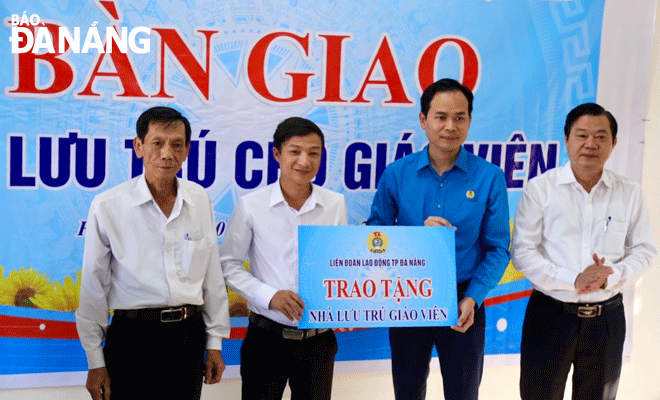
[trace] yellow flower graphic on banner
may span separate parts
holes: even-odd
[[[499,283],[500,284],[507,283],[525,278],[523,274],[515,269],[511,261],[509,262],[506,269]],[[514,224],[514,220],[510,218],[509,224],[510,222],[510,234],[513,235]]]
[[[247,301],[242,297],[229,288],[227,286],[227,291],[229,303],[229,311],[230,317],[247,317],[248,315]],[[247,260],[243,262],[243,267],[247,270],[249,270],[249,261]]]
[[[19,270],[12,270],[7,277],[0,278],[0,304],[23,307],[38,308],[30,299],[36,295],[46,295],[53,287],[45,273],[40,273],[32,267],[26,269],[23,267]]]
[[[81,270],[75,273],[76,278],[75,282],[71,276],[64,277],[63,285],[56,281],[53,283],[53,289],[46,294],[36,294],[29,300],[39,308],[43,309],[61,311],[76,311],[79,305],[80,290],[81,282]]]

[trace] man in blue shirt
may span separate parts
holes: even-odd
[[[466,139],[471,121],[473,94],[469,89],[453,79],[442,79],[429,86],[421,96],[420,124],[426,133],[429,143],[427,148],[398,160],[387,167],[379,181],[367,225],[441,226],[454,227],[456,234],[456,258],[459,319],[455,327],[430,327],[390,328],[389,334],[392,357],[392,371],[396,399],[424,399],[432,351],[434,344],[438,352],[446,399],[477,399],[483,368],[485,325],[484,299],[489,291],[497,285],[509,261],[509,215],[506,182],[502,170],[481,158],[466,151],[462,146]]]

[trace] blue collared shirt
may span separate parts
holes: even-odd
[[[440,176],[430,164],[427,148],[396,161],[386,168],[378,184],[367,225],[423,226],[429,216],[443,217],[456,227],[456,264],[458,282],[471,281],[464,297],[472,297],[480,306],[487,294],[500,280],[509,261],[509,248],[510,240],[508,200],[505,177],[501,169],[481,158],[472,154],[462,148],[454,166]]]

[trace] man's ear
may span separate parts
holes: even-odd
[[[137,158],[142,158],[143,156],[143,148],[144,144],[142,140],[138,137],[135,137],[133,141],[133,145]]]
[[[421,127],[425,130],[426,129],[425,127],[426,121],[426,117],[423,112],[420,112],[419,115],[419,119]]]
[[[273,155],[275,159],[279,164],[280,162],[280,154],[279,150],[275,147],[273,147]]]

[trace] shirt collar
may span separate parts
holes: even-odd
[[[316,205],[323,207],[323,202],[321,196],[317,196],[318,192],[316,185],[312,184],[312,192],[301,209],[300,209],[299,213],[303,213],[315,208]],[[273,207],[281,203],[288,205],[286,201],[282,192],[279,180],[273,185],[273,189],[271,192],[271,196],[269,206]]]
[[[468,172],[469,168],[469,163],[468,156],[465,149],[461,146],[459,153],[453,168],[456,167],[465,172]],[[428,151],[428,145],[422,155],[420,156],[418,161],[417,168],[418,171],[425,167],[432,168],[430,161],[430,157]]]
[[[603,170],[600,180],[601,181],[609,188],[611,188],[613,184],[613,179],[608,170],[604,169]]]
[[[564,166],[563,166],[559,173],[559,178],[558,180],[559,184],[567,184],[574,183],[579,184],[576,179],[572,169],[570,161]],[[612,186],[612,178],[607,170],[603,169],[602,175],[598,181],[595,186],[597,186],[602,182],[605,186],[610,187]]]
[[[147,185],[145,175],[143,174],[138,177],[134,189],[132,193],[132,206],[137,206],[145,203],[154,199]]]
[[[455,166],[462,170],[462,171],[467,173],[469,169],[469,162],[468,158],[467,151],[461,146],[459,153],[459,154],[455,163]]]
[[[184,202],[188,204],[189,206],[194,207],[194,203],[191,195],[189,191],[184,188],[182,184],[182,180],[177,177],[177,196],[180,196]]]
[[[144,174],[143,174],[138,177],[136,184],[132,193],[132,206],[137,206],[153,200],[153,197],[150,191],[146,182],[146,178]],[[194,204],[188,191],[182,188],[181,182],[177,176],[177,197],[181,197],[181,199],[189,205],[194,207]]]

